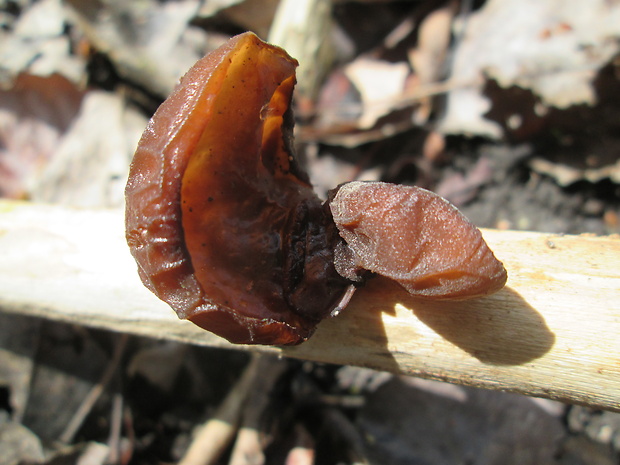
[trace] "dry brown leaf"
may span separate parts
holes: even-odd
[[[213,16],[226,9],[242,3],[246,0],[210,0],[203,3],[199,10],[197,14],[200,17],[209,17]]]
[[[439,463],[447,465],[454,465],[466,462],[491,465],[535,464],[544,465],[558,464],[555,457],[563,430],[561,418],[551,415],[529,399],[513,394],[453,386],[443,383],[395,377],[368,397],[368,402],[358,415],[358,426],[364,436],[373,440],[365,442],[365,449],[372,463],[403,463],[400,458],[407,457],[407,463]]]
[[[487,157],[480,157],[472,169],[464,174],[456,173],[448,177],[440,182],[435,189],[436,193],[445,198],[458,207],[473,199],[481,187],[492,179],[493,169]]]
[[[203,4],[197,15],[198,17],[207,18],[217,14],[229,21],[240,26],[245,29],[255,32],[258,36],[263,38],[267,37],[279,0],[209,0]]]

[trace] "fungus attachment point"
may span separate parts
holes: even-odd
[[[412,294],[435,299],[462,299],[478,297],[494,293],[504,286],[507,275],[502,263],[497,260],[485,242],[479,230],[472,224],[449,202],[433,193],[421,188],[375,182],[351,182],[341,186],[330,193],[330,206],[333,218],[346,244],[337,248],[335,260],[338,271],[353,280],[364,269],[390,278],[396,281]]]
[[[320,320],[345,308],[363,274],[363,269],[396,279],[411,292],[425,296],[456,298],[488,294],[502,286],[506,273],[485,245],[479,232],[445,201],[420,189],[376,183],[349,183],[333,193],[331,203],[321,204],[303,171],[297,166],[292,148],[293,122],[290,107],[297,63],[281,49],[263,42],[250,32],[237,36],[195,64],[149,122],[136,150],[126,189],[126,237],[143,283],[180,316],[234,343],[288,345],[306,341]]]

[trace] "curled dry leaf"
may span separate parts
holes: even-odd
[[[359,266],[396,279],[407,288],[428,296],[464,297],[482,295],[501,287],[503,266],[493,258],[476,229],[444,201],[429,193],[420,196],[417,189],[379,183],[344,186],[335,195],[331,210],[329,203],[321,204],[304,173],[297,165],[292,149],[292,118],[290,107],[297,62],[279,48],[263,42],[251,33],[241,34],[201,60],[186,74],[179,86],[154,115],[138,145],[126,190],[126,236],[144,284],[176,311],[178,315],[235,343],[295,345],[309,338],[319,321],[345,307],[362,275]],[[381,210],[396,205],[394,223],[403,240],[380,231],[372,215],[379,215]],[[351,228],[346,215],[370,200],[369,208],[358,211],[358,220],[363,229]],[[373,252],[362,247],[362,234],[376,242]],[[399,248],[401,255],[385,252],[394,247]],[[414,268],[406,273],[407,255]],[[419,224],[410,221],[411,213],[421,219]],[[451,244],[450,253],[444,255],[444,245]],[[438,227],[442,230],[436,237],[431,229]],[[421,269],[426,273],[417,278],[414,274]],[[468,248],[459,242],[472,240]],[[375,195],[387,204],[372,200]],[[444,262],[458,259],[452,266]]]

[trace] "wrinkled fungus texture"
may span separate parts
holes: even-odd
[[[479,231],[445,200],[423,189],[379,183],[348,183],[331,192],[329,201],[322,204],[312,189],[306,174],[298,168],[292,149],[293,120],[290,107],[297,63],[280,48],[264,43],[250,32],[237,36],[195,64],[149,122],[135,153],[126,190],[126,238],[144,284],[180,316],[234,343],[287,345],[305,342],[321,319],[337,313],[347,304],[357,284],[374,272],[396,280],[411,293],[432,298],[464,298],[486,295],[504,286],[506,271],[485,244]]]
[[[314,193],[305,174],[298,169],[291,151],[292,117],[289,110],[297,63],[281,49],[264,43],[251,32],[234,38],[198,62],[183,78],[180,84],[153,116],[135,153],[126,190],[126,235],[143,283],[176,311],[178,315],[235,343],[287,345],[303,342],[311,335],[317,323],[331,312],[345,294],[349,283],[335,272],[331,241],[338,240],[338,234],[329,214]]]
[[[338,271],[353,280],[364,269],[390,278],[396,281],[412,294],[430,298],[463,299],[484,296],[497,291],[504,286],[507,276],[502,263],[497,260],[485,242],[479,230],[472,224],[449,202],[433,193],[421,188],[375,182],[351,182],[341,186],[330,193],[330,206],[334,221],[347,245],[337,248],[335,260]]]

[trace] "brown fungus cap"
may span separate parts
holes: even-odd
[[[338,240],[337,231],[312,189],[305,174],[296,166],[290,144],[293,122],[289,111],[297,63],[281,49],[265,43],[250,32],[234,38],[195,64],[152,118],[135,153],[126,190],[126,236],[144,284],[176,311],[178,315],[235,343],[274,344],[296,344],[307,339],[321,319],[327,316],[345,293],[348,282],[334,271],[331,240]]]

